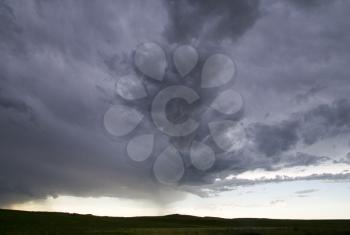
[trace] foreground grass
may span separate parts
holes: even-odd
[[[55,235],[66,234],[117,235],[177,235],[181,234],[196,235],[253,235],[276,235],[278,234],[289,235],[350,235],[350,220],[281,220],[259,219],[226,219],[206,217],[200,217],[177,215],[173,215],[157,217],[135,217],[131,218],[109,217],[101,217],[89,215],[84,215],[61,213],[35,212],[30,212],[7,210],[0,210],[0,234],[9,235],[20,235],[25,234],[31,235],[38,234],[42,235],[51,234]]]

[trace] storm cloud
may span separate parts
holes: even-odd
[[[306,5],[300,1],[162,1],[158,0],[146,1],[12,1],[0,0],[0,205],[60,195],[91,196],[108,196],[151,199],[161,203],[180,199],[184,191],[201,194],[202,189],[209,187],[214,192],[220,192],[241,185],[275,182],[272,180],[224,180],[229,175],[236,175],[258,169],[274,171],[297,166],[316,166],[336,160],[336,156],[326,156],[321,152],[308,153],[303,149],[328,139],[348,139],[350,132],[350,104],[348,97],[350,90],[348,62],[350,58],[349,2],[340,0],[327,3]],[[201,66],[206,56],[219,50],[231,56],[237,64],[238,72],[234,88],[240,91],[245,101],[244,111],[234,132],[239,139],[232,139],[232,143],[240,142],[233,151],[219,153],[212,168],[207,171],[201,171],[193,168],[184,155],[186,172],[178,187],[171,187],[158,183],[151,171],[156,155],[141,163],[135,163],[126,156],[125,139],[112,138],[103,127],[103,116],[110,105],[124,103],[115,92],[115,83],[119,77],[134,71],[133,56],[134,51],[141,42],[157,42],[170,54],[176,44],[190,43],[198,48]],[[322,174],[302,177],[278,179],[274,181],[311,180],[349,180],[348,174]],[[160,151],[168,141],[163,139],[157,142]],[[137,133],[149,133],[153,129],[146,125],[144,130]],[[200,67],[192,76],[200,76]],[[223,179],[220,183],[213,183],[218,178]],[[167,70],[167,75],[171,76],[173,71]],[[145,114],[148,109],[139,109]],[[217,117],[208,115],[209,119]]]
[[[209,42],[213,43],[220,42],[225,39],[234,40],[245,33],[255,22],[260,17],[259,4],[259,0],[240,1],[218,0],[220,1],[208,0],[203,1],[197,0],[183,0],[179,1],[164,1],[168,11],[169,18],[169,22],[166,28],[165,35],[170,42],[181,43],[187,42],[188,44],[192,40]]]

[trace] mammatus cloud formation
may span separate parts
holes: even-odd
[[[251,180],[226,177],[260,169],[274,171],[297,166],[315,166],[340,161],[345,165],[350,162],[320,152],[307,152],[303,149],[328,139],[344,139],[350,135],[349,69],[346,63],[350,58],[349,38],[348,13],[350,5],[347,1],[336,1],[309,5],[299,1],[105,1],[74,2],[69,1],[11,1],[1,0],[0,5],[0,190],[0,205],[63,194],[81,196],[112,196],[153,199],[164,202],[180,199],[183,190],[203,195],[203,189],[209,189],[213,194],[243,185],[298,180],[349,180],[349,174],[333,174],[323,173],[301,177],[284,177]],[[201,65],[207,55],[220,51],[232,56],[237,64],[238,70],[236,86],[245,99],[244,121],[230,130],[229,137],[235,147],[231,152],[218,155],[213,167],[207,171],[200,171],[189,165],[178,187],[173,188],[157,183],[152,172],[153,157],[142,163],[134,163],[127,157],[124,140],[111,138],[103,128],[103,115],[110,105],[123,103],[115,91],[114,84],[120,77],[134,70],[133,51],[141,42],[157,41],[169,54],[177,44],[188,43],[198,48]],[[167,76],[173,75],[169,68]]]

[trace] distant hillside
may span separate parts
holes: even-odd
[[[199,217],[183,215],[171,215],[155,217],[102,217],[89,215],[49,212],[31,212],[8,210],[4,210],[0,209],[0,234],[12,235],[27,234],[95,234],[93,235],[101,234],[148,235],[155,234],[159,235],[186,234],[206,235],[213,234],[217,235],[234,234],[249,235],[270,234],[297,235],[301,234],[306,235],[316,234],[323,235],[350,235],[350,220],[283,220],[261,219],[226,219],[210,217]]]

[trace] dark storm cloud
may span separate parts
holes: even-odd
[[[324,4],[330,3],[332,1],[328,0],[307,0],[309,1],[301,0],[289,0],[292,4],[298,7],[303,8],[309,9],[312,8],[318,7]]]
[[[330,160],[330,158],[326,156],[317,156],[309,154],[297,152],[295,155],[287,156],[283,159],[284,167],[304,166],[316,166],[320,164]]]
[[[150,176],[150,163],[145,163],[142,167],[131,164],[125,155],[125,149],[123,144],[110,138],[101,127],[103,114],[115,97],[114,84],[115,78],[126,63],[119,59],[113,61],[111,66],[105,61],[112,61],[111,58],[122,58],[125,53],[129,53],[140,41],[159,40],[166,12],[157,10],[162,8],[162,3],[154,0],[146,3],[142,1],[130,3],[111,1],[105,1],[103,5],[98,1],[81,2],[61,1],[0,1],[0,50],[0,140],[0,205],[4,204],[64,194],[82,196],[115,196],[141,198],[157,198],[161,201],[173,200],[173,195],[182,196],[177,193],[162,197],[169,189],[161,189]],[[148,15],[153,11],[152,18]]]
[[[306,91],[299,94],[295,97],[295,99],[298,104],[302,104],[303,102],[307,102],[311,99],[315,97],[319,92],[326,88],[325,86],[321,86],[318,84],[316,84],[316,85],[310,88]]]
[[[31,108],[24,102],[20,100],[12,99],[8,97],[4,97],[0,96],[0,108],[8,109],[12,109],[12,110],[23,113],[29,113],[31,112]]]
[[[298,143],[310,145],[322,139],[336,136],[341,134],[350,132],[350,102],[345,99],[341,99],[328,104],[323,104],[312,108],[312,109],[305,112],[295,113],[291,115],[290,119],[272,124],[262,124],[258,123],[251,126],[248,131],[253,139],[259,152],[263,153],[267,156],[271,156],[278,155],[293,148]]]
[[[199,172],[188,166],[182,184],[199,185],[193,192],[199,193],[205,184],[213,183],[216,177],[245,172],[256,169],[277,170],[287,167],[318,165],[332,158],[316,154],[307,154],[298,149],[298,145],[308,146],[321,140],[349,133],[350,107],[348,100],[339,99],[341,95],[348,94],[348,62],[349,57],[346,2],[337,1],[342,7],[337,8],[330,4],[329,11],[305,13],[298,7],[291,7],[292,14],[284,14],[284,7],[289,1],[274,3],[264,2],[263,13],[259,1],[89,1],[1,1],[0,6],[0,204],[5,205],[9,203],[66,194],[80,196],[114,196],[152,199],[161,203],[179,198],[182,194],[155,182],[152,170],[153,158],[143,163],[136,164],[126,157],[124,140],[110,138],[102,127],[103,114],[111,104],[121,102],[116,96],[114,88],[116,77],[132,70],[132,51],[140,42],[155,41],[165,45],[199,40],[201,45],[216,45],[229,54],[234,50],[239,66],[239,79],[237,89],[241,88],[247,102],[248,125],[246,123],[247,139],[240,149],[232,153],[219,155],[213,168],[206,172]],[[213,191],[218,192],[242,185],[298,180],[349,180],[349,175],[320,174],[302,178],[264,179],[253,181],[236,179],[213,185]],[[294,98],[305,110],[286,114],[282,120],[261,120],[259,112],[270,113],[269,117],[274,117],[276,113],[284,113],[286,107]],[[241,44],[226,46],[220,42],[227,40],[237,42],[239,37]],[[311,103],[325,93],[319,104]],[[284,18],[294,14],[298,19]],[[337,89],[329,91],[330,86]],[[275,17],[280,13],[282,18]]]
[[[300,181],[328,180],[330,182],[334,182],[341,181],[350,182],[350,173],[338,173],[334,174],[328,173],[324,173],[322,174],[313,174],[306,176],[301,176],[293,177],[282,175],[278,175],[273,178],[267,178],[263,177],[255,179],[244,179],[235,177],[228,179],[227,178],[216,182],[212,184],[197,186],[187,187],[189,186],[183,186],[182,189],[192,193],[194,193],[204,197],[210,197],[218,195],[220,192],[224,192],[234,190],[239,186],[249,186],[262,184],[287,182]]]
[[[348,154],[343,158],[342,158],[339,160],[334,160],[334,164],[335,163],[350,164],[350,153],[346,153]]]
[[[16,38],[16,34],[20,33],[21,30],[15,22],[15,17],[12,8],[8,6],[4,0],[0,0],[0,30],[1,44],[5,42],[9,45],[11,45],[15,44],[18,40],[18,38]]]
[[[342,99],[334,101],[329,104],[324,104],[290,115],[289,119],[274,123],[275,124],[251,123],[245,130],[247,133],[247,139],[242,147],[235,152],[218,154],[214,167],[205,174],[194,174],[189,171],[184,179],[188,184],[213,183],[220,173],[224,177],[231,174],[237,175],[244,172],[259,169],[263,169],[269,171],[274,171],[297,166],[317,166],[327,162],[331,162],[332,157],[320,154],[310,154],[298,151],[302,146],[306,147],[328,138],[334,138],[344,134],[350,134],[350,101]],[[344,159],[335,163],[349,163]]]
[[[234,154],[229,158],[219,159],[217,165],[222,163],[223,168],[233,166],[238,166],[244,162],[243,166],[243,170],[248,170],[244,167],[267,168],[265,169],[273,168],[273,164],[282,163],[291,166],[303,165],[306,166],[320,163],[330,159],[324,156],[316,156],[303,153],[289,154],[285,155],[288,151],[296,149],[297,144],[308,146],[324,139],[331,138],[344,134],[350,134],[350,101],[343,99],[328,104],[324,104],[317,106],[305,111],[292,114],[289,119],[271,124],[253,123],[246,128],[247,136],[249,140],[249,144],[245,145],[242,149]],[[259,156],[260,154],[260,159],[247,160],[253,158],[248,155]]]
[[[238,1],[222,0],[216,1],[218,0],[184,0],[176,1],[170,0],[168,1],[164,1],[167,8],[170,20],[165,32],[166,37],[173,43],[189,42],[192,40],[204,40],[206,43],[211,42],[220,41],[224,39],[228,39],[233,40],[240,36],[253,25],[260,15],[259,8],[259,0]]]
[[[268,171],[277,171],[289,168],[298,167],[317,166],[330,161],[330,157],[313,155],[300,152],[294,153],[285,153],[272,157],[268,157],[254,148],[248,149],[251,147],[246,145],[244,148],[249,150],[229,154],[219,155],[213,168],[205,174],[197,174],[191,175],[191,171],[187,173],[185,179],[187,184],[191,185],[206,184],[214,183],[217,178],[224,178],[229,175],[238,175],[245,172],[253,171],[258,169]]]
[[[252,131],[254,132],[253,137],[257,145],[259,151],[267,155],[268,156],[272,156],[277,155],[292,148],[297,143],[298,139],[297,132],[296,133],[298,123],[293,121],[285,121],[287,122],[282,122],[274,126],[261,124],[257,124],[252,127]]]
[[[350,131],[350,101],[343,99],[342,100],[338,100],[329,105],[324,104],[317,107],[312,110],[304,115],[299,117],[302,127],[301,135],[305,144],[311,144],[321,139],[326,138],[333,135],[337,135],[345,132],[346,133]]]

